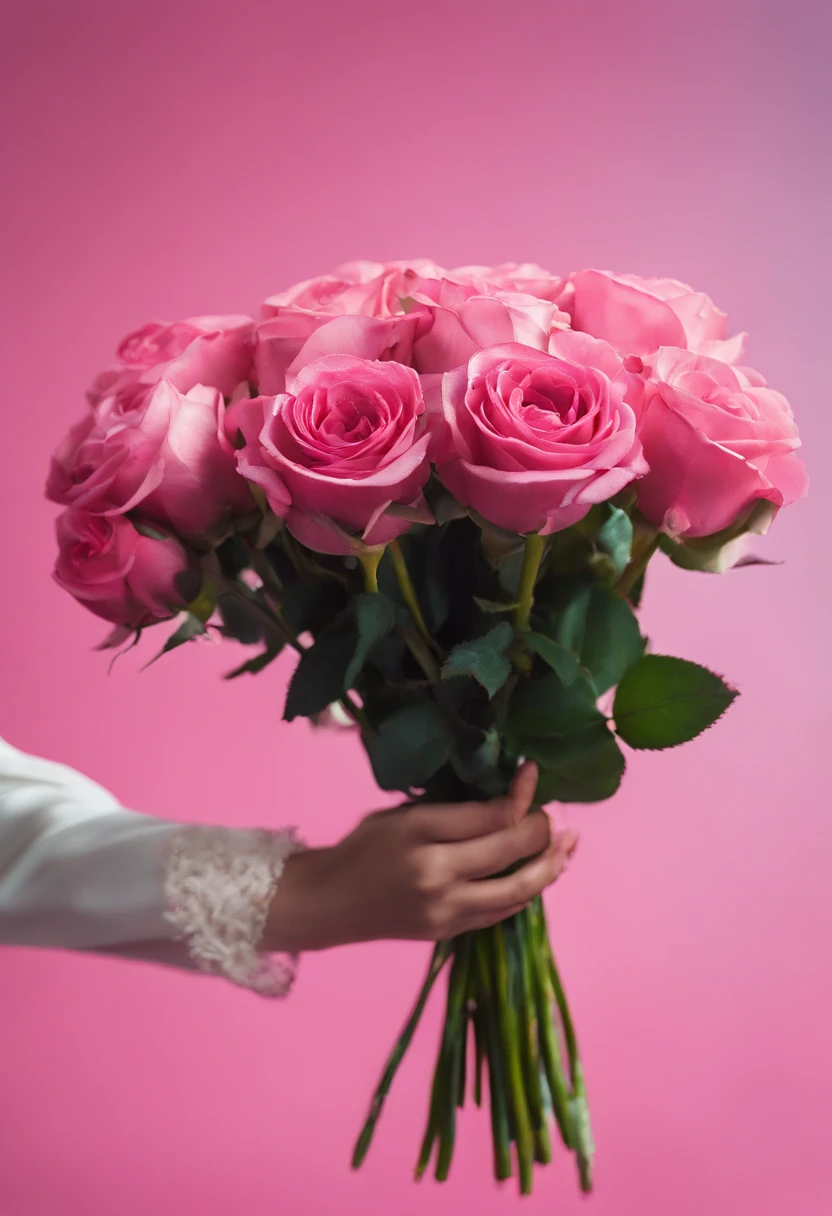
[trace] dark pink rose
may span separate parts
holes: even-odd
[[[268,298],[262,306],[263,319],[278,315],[285,307],[332,315],[350,314],[382,318],[402,313],[402,299],[408,297],[414,284],[421,278],[435,278],[442,274],[441,268],[426,258],[383,263],[368,261],[357,261],[341,265],[331,274],[304,281]]]
[[[452,450],[445,444],[436,457],[439,477],[460,502],[494,524],[514,532],[550,534],[581,520],[593,504],[607,500],[648,470],[635,429],[643,387],[640,378],[628,373],[621,358],[607,343],[569,331],[552,336],[552,354],[512,344],[477,352],[467,365],[444,376],[443,399]]]
[[[766,387],[762,377],[750,369],[733,368],[722,361],[675,348],[662,348],[657,352],[653,382],[648,383],[640,433],[650,471],[639,485],[638,507],[650,521],[674,537],[693,538],[711,535],[731,526],[759,500],[766,500],[778,508],[804,496],[809,485],[804,464],[794,453],[801,444],[790,406],[782,395]]]
[[[424,323],[416,337],[413,353],[413,365],[423,374],[443,373],[466,364],[477,351],[505,343],[518,343],[540,350],[547,350],[552,332],[569,326],[569,318],[550,301],[512,290],[506,290],[475,281],[464,283],[447,279],[423,280],[412,293],[413,307],[425,314],[430,323]]]
[[[176,584],[177,578],[188,566],[186,552],[177,541],[141,535],[130,521],[121,516],[108,517],[70,508],[57,521],[59,553],[55,570],[56,581],[95,614],[114,623],[135,628],[172,616],[185,606]]]
[[[235,458],[220,438],[225,407],[218,389],[199,386],[184,394],[164,379],[139,391],[134,385],[102,400],[64,439],[54,454],[46,492],[53,501],[101,514],[122,515],[142,504],[142,513],[184,535],[204,533],[226,515],[244,513],[252,509],[251,495],[236,470]]]
[[[116,364],[98,377],[88,395],[93,404],[132,384],[149,385],[164,377],[184,393],[199,384],[217,388],[223,396],[230,396],[236,387],[251,375],[253,323],[250,317],[230,315],[197,317],[174,323],[152,322],[129,334],[119,344]]]
[[[355,536],[368,545],[383,544],[407,530],[414,515],[424,508],[421,492],[430,472],[428,449],[430,439],[418,377],[412,369],[391,361],[380,362],[336,354],[308,365],[290,381],[289,392],[248,404],[237,416],[246,445],[237,454],[240,470],[246,478],[262,487],[275,514],[286,517],[288,527],[301,542],[321,552],[346,553],[356,550]]]
[[[676,280],[613,274],[596,270],[585,270],[571,275],[560,305],[571,314],[573,328],[606,340],[623,354],[652,355],[662,346],[685,348],[733,363],[743,356],[746,334],[739,334],[727,340],[727,315],[717,308],[709,297]]]

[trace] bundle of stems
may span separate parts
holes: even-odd
[[[464,1106],[469,1090],[477,1107],[481,1105],[486,1084],[491,1117],[494,1177],[501,1182],[516,1173],[521,1195],[532,1194],[534,1162],[546,1163],[552,1160],[551,1131],[555,1129],[563,1146],[575,1156],[581,1188],[587,1193],[592,1187],[593,1142],[583,1073],[572,1019],[550,944],[543,903],[539,896],[527,908],[500,924],[437,944],[420,994],[387,1062],[353,1155],[353,1167],[358,1169],[367,1154],[383,1104],[440,973],[448,972],[446,1012],[433,1079],[428,1120],[415,1172],[419,1179],[433,1162],[436,1180],[444,1181],[448,1176],[455,1146],[457,1110]]]

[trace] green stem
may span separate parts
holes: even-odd
[[[516,1011],[510,1000],[508,988],[508,972],[502,924],[497,924],[493,930],[492,940],[498,1009],[503,1051],[506,1061],[508,1073],[508,1085],[514,1119],[514,1130],[517,1153],[521,1195],[532,1193],[534,1149],[530,1118],[522,1072]]]
[[[420,633],[429,646],[433,648],[435,644],[427,627],[419,605],[415,588],[409,573],[404,555],[398,540],[392,540],[387,547],[391,556],[399,589],[403,599]]]
[[[432,1084],[428,1120],[414,1174],[416,1181],[421,1179],[429,1163],[435,1141],[438,1135],[442,1109],[442,1097],[446,1082],[444,1057],[440,1043]]]
[[[546,538],[537,534],[530,534],[525,537],[523,559],[517,597],[517,607],[515,611],[515,626],[518,631],[528,631],[532,607],[534,602],[534,589],[546,544]]]
[[[614,591],[623,598],[627,598],[639,579],[644,573],[650,560],[655,553],[660,543],[660,533],[652,528],[645,528],[636,534],[630,560],[614,586]]]
[[[366,732],[372,732],[373,728],[362,709],[355,701],[349,692],[345,691],[340,698],[340,703],[345,710],[354,720],[361,729]]]
[[[508,1100],[496,1009],[496,997],[490,957],[489,945],[490,929],[476,932],[474,947],[480,997],[480,1007],[477,1012],[482,1014],[483,1034],[483,1046],[488,1062],[490,1105],[495,1179],[502,1182],[511,1176],[510,1135],[508,1113]]]
[[[293,647],[300,654],[304,653],[304,648],[274,608],[267,608],[260,604],[248,589],[243,590],[241,585],[230,580],[223,584],[223,589],[244,604],[261,620],[268,633]]]
[[[465,1042],[466,1017],[465,1008],[467,997],[470,954],[470,938],[466,936],[456,943],[454,962],[449,980],[447,1011],[443,1047],[445,1062],[445,1075],[442,1095],[439,1146],[435,1174],[437,1181],[447,1181],[453,1154],[456,1134],[456,1114]]]
[[[450,957],[451,949],[450,942],[436,944],[427,975],[412,1012],[394,1047],[372,1100],[368,1116],[356,1144],[352,1160],[352,1167],[357,1170],[362,1163],[370,1146],[381,1110],[399,1066],[409,1046],[435,981]]]
[[[441,677],[440,669],[437,663],[431,648],[427,646],[421,634],[414,627],[405,627],[401,632],[403,640],[430,683],[438,683]]]
[[[281,616],[278,609],[273,605],[269,608],[262,607],[248,590],[243,592],[237,583],[227,582],[224,589],[244,603],[259,617],[272,637],[277,638],[293,647],[297,653],[302,655],[306,649],[300,642]],[[345,692],[340,699],[342,706],[363,730],[369,731],[373,728],[360,707],[356,704],[349,692]],[[266,585],[264,579],[264,590]]]
[[[283,588],[280,580],[266,554],[251,544],[247,543],[251,567],[261,579],[267,592],[274,599],[279,602],[283,594]]]
[[[549,977],[561,1020],[570,1068],[572,1125],[575,1138],[574,1148],[577,1158],[581,1189],[588,1194],[592,1189],[592,1161],[595,1150],[583,1071],[573,1021],[563,985],[557,968],[546,925],[542,899],[540,905],[540,920],[547,958]]]
[[[357,554],[364,571],[365,581],[366,592],[378,594],[379,590],[378,583],[378,567],[384,552],[385,546],[366,548]]]
[[[533,974],[534,959],[531,946],[530,923],[531,910],[526,908],[515,916],[513,923],[512,941],[515,967],[517,974],[516,990],[519,997],[520,1043],[522,1060],[526,1081],[526,1089],[535,1145],[535,1159],[543,1165],[552,1161],[551,1145],[547,1129],[541,1080],[541,1063],[538,1051],[536,1025],[538,1013],[535,998],[535,978]]]
[[[561,1049],[552,1016],[554,996],[550,983],[548,969],[549,953],[545,943],[535,931],[536,926],[532,924],[532,940],[530,949],[532,977],[537,1014],[537,1023],[539,1047],[552,1103],[553,1112],[565,1146],[573,1149],[575,1142],[571,1104],[571,1099],[561,1058]],[[538,911],[534,907],[532,916]]]
[[[475,1063],[473,1089],[473,1094],[475,1105],[480,1108],[482,1101],[482,1083],[483,1071],[487,1050],[485,1020],[483,1011],[481,1007],[481,998],[477,996],[477,1007],[472,1017],[472,1022],[474,1030]]]

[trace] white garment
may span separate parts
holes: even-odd
[[[287,857],[300,847],[293,833],[180,825],[123,809],[109,792],[70,768],[21,753],[0,738],[0,943],[94,951],[214,972],[267,996],[284,996],[292,984],[295,960],[264,955],[259,948],[269,905]]]

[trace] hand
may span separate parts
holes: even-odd
[[[403,807],[368,815],[347,837],[334,847],[309,850],[290,857],[269,910],[263,942],[265,950],[298,952],[369,940],[392,939],[440,940],[501,921],[524,907],[562,872],[578,841],[571,829],[552,835],[548,818],[541,809],[530,810],[537,783],[537,768],[532,762],[520,766],[507,795],[484,802]],[[524,863],[510,874],[503,872],[520,862]]]

